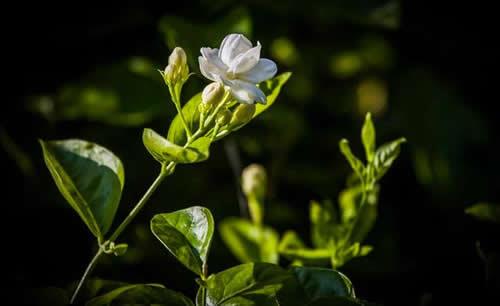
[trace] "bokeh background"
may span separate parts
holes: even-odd
[[[367,241],[376,248],[369,256],[353,260],[341,270],[350,277],[360,298],[383,305],[441,305],[450,303],[480,305],[498,293],[499,225],[477,220],[463,213],[465,208],[479,201],[500,203],[500,181],[498,119],[495,105],[498,89],[492,80],[495,36],[493,22],[486,7],[478,13],[466,4],[405,4],[395,0],[253,1],[169,1],[153,4],[126,2],[93,5],[87,2],[19,5],[4,12],[12,17],[7,23],[10,55],[4,60],[16,68],[5,85],[7,94],[0,116],[0,159],[3,178],[2,191],[3,263],[9,285],[21,291],[29,287],[64,286],[80,276],[95,247],[87,229],[61,197],[45,166],[37,139],[83,138],[104,145],[120,157],[125,165],[126,185],[114,225],[121,220],[149,185],[160,169],[142,146],[141,133],[144,126],[166,132],[175,111],[157,69],[164,69],[170,50],[178,44],[187,50],[192,71],[198,72],[196,59],[201,46],[218,46],[226,33],[240,32],[263,45],[263,56],[276,60],[280,71],[294,72],[275,105],[257,120],[213,147],[210,160],[201,164],[181,166],[169,177],[120,240],[129,242],[130,250],[124,257],[104,259],[93,274],[102,278],[139,282],[158,282],[193,297],[196,289],[192,274],[174,260],[148,230],[149,219],[156,213],[167,212],[193,205],[204,205],[213,211],[216,221],[240,214],[235,178],[226,154],[228,147],[236,148],[243,166],[257,161],[269,170],[270,179],[265,221],[279,230],[296,229],[304,238],[309,236],[308,206],[311,199],[336,199],[350,171],[337,147],[342,136],[350,139],[355,151],[362,154],[359,134],[364,114],[369,111],[374,115],[379,144],[404,135],[408,139],[397,162],[382,181],[378,220]],[[238,263],[216,234],[210,258],[210,270],[216,272]],[[199,75],[192,77],[183,95],[187,98],[207,84]]]

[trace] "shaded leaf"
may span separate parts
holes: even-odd
[[[159,214],[154,216],[151,221],[151,229],[153,233],[176,258],[190,270],[199,275],[203,276],[214,228],[214,220],[209,210],[203,207],[195,206],[189,208],[170,213]]]
[[[133,304],[144,304],[148,305],[153,304],[176,306],[194,306],[193,302],[182,294],[166,288],[162,285],[156,284],[134,284],[132,285],[127,285],[113,290],[100,296],[94,298],[86,303],[86,306],[99,306]]]
[[[491,203],[477,203],[470,207],[465,210],[466,213],[475,217],[478,219],[486,221],[495,222],[500,222],[500,207],[499,205],[495,205]]]
[[[45,162],[58,188],[64,197],[80,216],[90,230],[96,237],[101,238],[110,228],[120,200],[124,182],[124,169],[120,160],[109,150],[94,143],[76,139],[56,141],[40,141],[44,156]]]
[[[291,278],[289,272],[276,265],[265,263],[247,263],[226,270],[210,276],[206,281],[206,306],[227,305],[232,305],[279,306],[275,298],[276,294],[283,286],[284,282]]]

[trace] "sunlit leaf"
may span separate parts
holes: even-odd
[[[372,114],[368,113],[365,118],[365,121],[362,128],[361,136],[363,145],[364,145],[366,157],[368,162],[371,162],[375,153],[376,141],[376,133],[375,128],[371,119],[371,115]]]
[[[342,139],[339,144],[339,147],[341,152],[349,163],[354,172],[360,177],[362,177],[363,176],[364,166],[362,162],[353,154],[350,148],[349,143],[346,139]]]
[[[198,93],[191,98],[182,108],[182,112],[187,125],[191,131],[196,131],[199,125],[199,120],[200,114],[198,110],[198,106],[201,101],[201,93]],[[187,140],[186,132],[180,116],[177,114],[171,123],[168,132],[167,139],[171,142],[181,146],[185,144]]]
[[[78,213],[89,229],[97,238],[101,238],[109,230],[119,203],[124,183],[124,169],[120,160],[109,150],[94,143],[75,139],[56,141],[40,141],[44,156],[45,162],[60,192],[72,207]]]
[[[252,262],[261,262],[278,263],[278,247],[279,237],[277,232],[268,226],[256,225],[245,219],[237,218],[229,218],[222,221],[219,226],[219,230],[222,238],[233,254],[243,263]]]
[[[174,212],[155,215],[151,221],[151,229],[153,233],[172,254],[183,264],[190,270],[199,275],[203,276],[214,228],[214,221],[209,209],[202,207],[196,206]]]
[[[317,248],[327,248],[331,240],[336,240],[337,238],[336,231],[340,230],[341,225],[338,222],[338,218],[337,213],[331,202],[327,201],[320,203],[316,201],[311,201],[310,206],[311,235],[312,244]]]
[[[406,142],[406,138],[401,138],[383,145],[378,148],[374,156],[372,164],[375,178],[378,180],[384,175],[398,156],[400,152],[400,147],[402,143]]]
[[[160,163],[164,164],[172,161],[178,163],[194,163],[204,161],[209,158],[209,148],[211,143],[211,139],[207,137],[201,137],[197,139],[186,148],[180,146],[172,143],[151,129],[144,129],[143,134],[143,143],[150,154]]]
[[[280,242],[279,247],[279,253],[286,258],[293,261],[308,265],[325,265],[329,263],[332,252],[331,250],[319,248],[315,249],[308,248],[302,241],[298,235],[293,231],[287,231],[283,236]]]

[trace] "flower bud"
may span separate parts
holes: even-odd
[[[249,196],[253,195],[259,198],[263,198],[265,194],[267,182],[267,176],[266,171],[264,167],[258,164],[251,164],[243,170],[241,179],[242,181],[242,189],[245,195]]]
[[[217,82],[213,82],[205,87],[202,93],[202,103],[205,104],[216,107],[215,106],[222,100],[225,92],[224,87],[221,83]]]
[[[256,224],[262,224],[264,213],[264,202],[263,200],[266,192],[267,176],[264,168],[260,165],[256,164],[252,164],[244,169],[242,175],[242,189],[247,198],[247,200],[249,211],[252,221]]]
[[[216,123],[221,127],[222,127],[228,124],[230,121],[233,115],[233,114],[228,108],[221,110],[217,115],[216,119]]]
[[[184,82],[187,78],[189,73],[189,69],[187,65],[187,58],[185,53],[183,49],[177,46],[172,52],[169,57],[167,66],[164,71],[163,75],[166,82],[170,84],[174,84],[180,82]]]
[[[230,123],[231,127],[238,127],[246,123],[251,120],[255,112],[256,108],[257,107],[253,104],[240,104],[235,110],[231,119]]]

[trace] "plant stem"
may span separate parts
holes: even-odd
[[[155,180],[143,196],[120,225],[118,227],[110,237],[108,241],[115,241],[118,237],[128,225],[135,217],[147,202],[151,196],[159,186],[166,177],[171,174],[171,171],[167,171],[168,165],[167,168],[163,169]]]
[[[99,246],[99,248],[97,252],[93,258],[88,265],[75,290],[70,301],[70,304],[73,304],[78,294],[87,278],[95,266],[99,258],[104,254],[104,250]]]
[[[173,100],[173,104],[174,104],[178,113],[187,135],[188,139],[192,137],[191,131],[190,130],[185,119],[180,106],[180,92],[179,95],[175,89],[173,89],[169,84],[169,91],[171,96]]]

